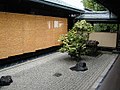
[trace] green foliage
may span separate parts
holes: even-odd
[[[95,11],[103,11],[107,9],[103,6],[97,3],[96,4],[96,0],[84,0],[82,1],[84,6],[84,7]]]
[[[63,53],[66,52],[70,55],[74,57],[80,58],[81,54],[85,54],[86,46],[86,41],[88,40],[89,34],[90,33],[93,31],[93,26],[89,23],[88,23],[84,20],[80,20],[82,21],[77,21],[74,25],[72,29],[70,30],[69,31],[67,34],[63,35],[60,36],[59,41],[62,42],[63,46],[59,51]]]
[[[116,32],[117,30],[117,24],[105,24],[102,23],[98,24],[94,24],[94,30],[97,32]],[[109,27],[109,30],[107,30],[107,27]]]
[[[90,9],[94,11],[104,11],[107,9],[105,7],[97,3],[97,0],[84,0],[82,1],[84,6],[84,7]],[[115,32],[117,29],[117,25],[115,24],[104,24],[100,23],[102,24],[97,24],[94,26],[95,30],[95,31],[100,32],[108,32],[107,29],[107,27],[110,27],[111,32]]]

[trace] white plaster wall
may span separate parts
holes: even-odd
[[[99,41],[99,45],[98,46],[108,47],[112,47],[115,48],[116,47],[117,33],[103,32],[94,32],[89,35],[89,40],[95,40]]]

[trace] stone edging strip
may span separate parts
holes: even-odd
[[[90,89],[91,90],[97,90],[101,85],[101,84],[109,71],[112,67],[116,60],[119,55],[114,59],[112,60],[103,72],[98,78],[95,82]]]

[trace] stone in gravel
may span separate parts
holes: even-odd
[[[84,71],[88,70],[88,69],[85,62],[81,61],[79,62],[75,65],[76,66],[69,68],[73,71]]]
[[[13,81],[10,75],[6,75],[8,76],[2,76],[0,79],[0,86],[6,86],[10,85]]]
[[[63,75],[60,73],[55,73],[53,76],[59,77]]]

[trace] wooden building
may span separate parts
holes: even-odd
[[[58,41],[59,36],[62,34],[66,34],[68,30],[68,28],[71,28],[73,24],[74,15],[75,16],[79,15],[84,12],[83,11],[72,7],[70,6],[66,6],[63,4],[57,3],[58,0],[55,2],[52,2],[44,0],[1,0],[0,3],[0,62],[2,62],[4,58],[10,60],[11,58],[12,57],[17,59],[18,61],[20,55],[23,56],[26,54],[27,54],[27,58],[31,52],[33,54],[29,56],[35,55],[35,52],[45,49],[50,48],[55,46],[59,46],[60,44]]]

